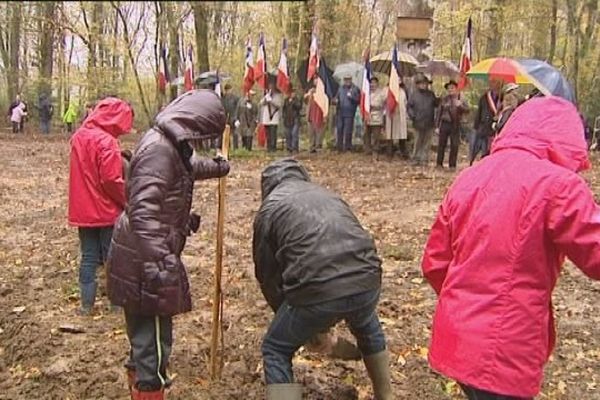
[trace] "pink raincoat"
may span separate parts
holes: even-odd
[[[443,374],[475,388],[509,396],[532,397],[539,393],[543,377],[543,368],[554,346],[555,336],[551,297],[565,257],[573,261],[585,274],[594,279],[600,279],[600,208],[595,204],[591,190],[577,172],[589,167],[582,123],[575,106],[555,96],[530,100],[516,110],[493,145],[491,155],[462,173],[452,185],[441,205],[427,243],[422,264],[423,273],[439,296],[434,318],[429,356],[430,366]]]

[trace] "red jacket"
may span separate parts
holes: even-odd
[[[422,267],[425,276],[439,296],[433,323],[429,362],[434,369],[458,381],[480,389],[511,396],[532,397],[539,393],[543,375],[543,368],[553,348],[555,340],[551,295],[559,275],[563,261],[567,257],[592,279],[600,279],[600,211],[587,184],[576,172],[589,167],[582,123],[574,106],[566,101],[555,97],[531,99],[516,110],[493,145],[491,155],[462,173],[451,186],[441,205],[426,246]]]
[[[112,226],[125,206],[125,186],[122,174],[122,160],[117,137],[127,133],[131,130],[133,119],[133,112],[129,104],[122,100],[115,98],[107,98],[99,102],[80,128],[75,132],[71,139],[68,219],[70,225],[80,227],[95,227]]]

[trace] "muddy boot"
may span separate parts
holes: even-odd
[[[389,362],[389,355],[386,349],[384,351],[364,357],[364,361],[367,371],[372,383],[375,400],[389,400],[393,399],[392,393],[390,373]]]
[[[146,391],[140,391],[134,388],[133,387],[131,394],[131,396],[132,400],[165,400],[165,396],[164,391],[163,389],[155,391],[148,392]]]
[[[267,393],[266,400],[302,400],[302,385],[298,384],[271,384],[267,386]]]

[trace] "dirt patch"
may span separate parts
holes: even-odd
[[[77,317],[78,244],[76,231],[66,225],[66,203],[68,172],[68,145],[65,138],[25,138],[0,135],[0,362],[0,399],[128,399],[122,365],[128,350],[122,315],[109,313],[105,296],[100,299],[94,319]],[[375,161],[363,156],[326,154],[316,157],[300,156],[316,181],[341,194],[354,209],[364,225],[373,233],[384,259],[384,287],[379,309],[392,356],[393,385],[398,399],[458,399],[455,384],[429,370],[426,359],[431,317],[435,302],[434,293],[422,279],[419,264],[423,246],[438,205],[454,175],[442,171],[413,169],[401,161]],[[221,383],[208,382],[211,280],[214,261],[216,182],[197,183],[194,207],[202,216],[201,232],[191,238],[184,254],[193,290],[194,311],[176,318],[174,348],[170,372],[177,375],[169,399],[261,399],[264,392],[259,344],[272,316],[254,280],[251,253],[251,223],[260,201],[259,171],[271,160],[263,155],[234,161],[228,185],[225,273],[225,366]],[[541,399],[600,399],[600,285],[585,278],[571,265],[567,265],[554,297],[557,312],[559,344],[548,367]],[[368,378],[361,362],[339,362],[300,352],[295,361],[295,372],[309,399],[367,399],[371,396]],[[82,327],[86,332],[75,334],[58,330],[64,323]],[[585,176],[597,193],[600,188],[596,171]]]

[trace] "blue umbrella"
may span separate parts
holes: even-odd
[[[536,86],[543,86],[537,88],[543,93],[549,93],[555,96],[561,97],[575,104],[575,97],[573,89],[571,85],[561,73],[561,72],[551,65],[543,61],[535,59],[517,59],[518,62],[530,76],[534,78],[537,82]]]

